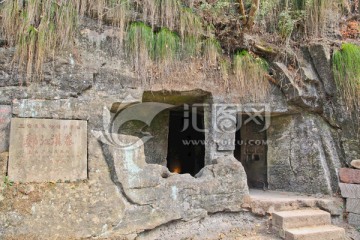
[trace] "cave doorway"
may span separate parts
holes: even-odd
[[[262,129],[265,129],[265,119],[261,119],[257,116],[255,120],[248,116],[239,114],[238,119],[238,126],[235,137],[236,141],[234,155],[237,160],[241,162],[245,169],[247,175],[247,179],[249,188],[262,189],[266,189],[268,185],[267,176],[267,131]]]
[[[182,174],[188,173],[194,177],[204,166],[205,152],[204,113],[198,112],[194,113],[183,107],[170,110],[169,121],[168,147],[167,166],[170,171]],[[193,123],[192,119],[196,119]]]

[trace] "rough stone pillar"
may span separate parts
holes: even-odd
[[[211,107],[209,112],[205,115],[205,120],[208,125],[209,132],[206,139],[208,143],[208,149],[206,152],[205,165],[212,164],[212,160],[220,157],[232,155],[235,148],[235,134],[236,130],[237,120],[238,104],[215,103]]]

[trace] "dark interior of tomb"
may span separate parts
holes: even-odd
[[[267,147],[266,143],[267,135],[266,129],[265,131],[261,131],[265,126],[265,121],[257,117],[257,121],[251,120],[250,116],[240,115],[238,117],[238,129],[236,132],[236,142],[234,154],[235,158],[241,162],[245,169],[247,175],[248,185],[250,188],[263,189],[267,188]]]
[[[194,176],[204,167],[205,145],[204,146],[205,135],[203,131],[197,131],[196,128],[203,130],[204,128],[204,115],[201,113],[185,112],[183,107],[170,110],[169,121],[168,150],[167,161],[167,166],[171,172],[182,174],[188,173]],[[196,126],[190,122],[193,117],[196,117]],[[186,124],[186,119],[190,119],[189,124]],[[189,127],[183,128],[188,125]],[[187,117],[183,117],[187,115]]]

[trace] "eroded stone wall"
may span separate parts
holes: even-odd
[[[338,176],[337,171],[341,166],[341,162],[342,156],[338,153],[341,153],[339,137],[337,132],[330,128],[324,120],[317,116],[309,114],[297,114],[293,115],[273,117],[272,122],[268,131],[268,181],[270,189],[277,190],[303,192],[316,194],[317,193],[331,194],[337,192],[338,188]]]

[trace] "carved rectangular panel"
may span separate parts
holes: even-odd
[[[10,152],[8,170],[8,174],[10,179],[16,182],[40,182],[73,181],[87,179],[87,121],[69,120],[39,119],[13,118],[11,121],[10,144]]]

